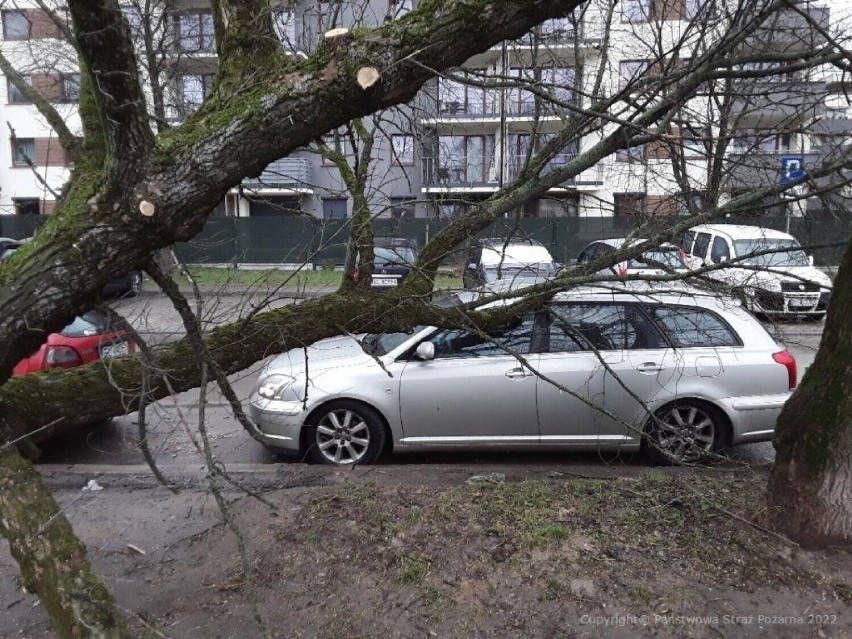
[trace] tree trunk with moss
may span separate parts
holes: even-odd
[[[838,272],[820,347],[813,363],[804,376],[800,385],[785,407],[777,424],[774,442],[776,457],[769,486],[768,501],[770,517],[777,529],[805,546],[852,545],[852,321],[852,285],[852,243],[850,243]]]

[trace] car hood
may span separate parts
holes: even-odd
[[[307,369],[311,376],[318,375],[324,370],[346,366],[360,365],[372,363],[376,365],[375,360],[372,356],[364,352],[359,341],[353,337],[343,336],[318,341],[306,349],[302,348],[293,349],[276,357],[264,367],[261,376],[272,374],[282,374],[294,376],[303,375],[306,369],[306,354],[307,356]]]
[[[816,283],[825,289],[832,289],[832,280],[822,271],[812,266],[789,266],[787,267],[772,267],[772,272],[739,268],[727,268],[719,271],[719,278],[733,285],[745,285],[770,289],[779,287],[773,286],[785,281],[794,282],[808,281]]]

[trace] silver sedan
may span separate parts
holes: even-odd
[[[528,315],[490,335],[458,329],[421,328],[412,332],[329,339],[279,355],[263,368],[249,405],[263,442],[272,448],[304,455],[318,462],[336,464],[370,463],[386,450],[452,446],[505,447],[548,446],[588,450],[644,451],[656,463],[689,462],[723,446],[771,439],[777,417],[796,382],[796,361],[738,303],[694,291],[634,292],[626,287],[618,290],[580,289],[556,295],[545,309]]]

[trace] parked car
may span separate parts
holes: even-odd
[[[561,265],[557,264],[547,249],[540,242],[530,239],[525,240],[515,239],[508,241],[504,238],[486,238],[474,241],[468,250],[465,262],[466,266],[463,273],[463,283],[465,287],[473,289],[491,285],[500,280],[511,280],[543,277],[548,278],[556,275]]]
[[[105,285],[101,291],[102,297],[113,297],[122,296],[135,297],[142,291],[143,281],[142,272],[136,268],[126,273],[111,280]],[[27,238],[20,240],[12,240],[8,238],[0,238],[0,259],[3,259],[11,255],[16,250],[31,240],[33,238]]]
[[[78,317],[58,333],[49,334],[44,344],[34,354],[18,363],[13,370],[13,377],[57,368],[71,368],[102,359],[108,359],[134,353],[136,349],[136,344],[125,330],[112,324],[105,315],[95,311],[90,311]]]
[[[796,363],[752,315],[735,302],[690,289],[660,292],[628,285],[618,291],[584,287],[555,295],[546,310],[529,314],[487,337],[467,330],[420,327],[412,332],[332,338],[282,354],[264,366],[249,401],[260,440],[273,449],[298,453],[317,462],[340,465],[372,462],[381,452],[441,447],[475,447],[555,446],[580,450],[642,450],[656,462],[689,462],[723,446],[771,439],[778,414],[797,382]],[[520,362],[513,353],[522,354],[527,363]],[[586,402],[598,403],[605,413]]]
[[[370,286],[374,289],[389,289],[397,287],[408,275],[416,260],[416,251],[410,247],[404,246],[383,247],[376,245],[374,251],[373,272]],[[357,269],[352,276],[357,281],[362,276]]]
[[[682,237],[681,246],[689,258],[693,267],[730,263],[731,266],[708,272],[707,276],[730,287],[735,295],[753,312],[770,317],[792,317],[816,320],[824,319],[831,296],[832,282],[828,276],[813,265],[813,258],[806,253],[794,237],[780,231],[745,225],[707,224],[692,228]]]
[[[681,248],[667,242],[657,247],[652,248],[629,260],[622,261],[606,270],[611,271],[621,276],[636,275],[662,275],[687,271],[685,256]],[[627,246],[636,246],[648,241],[644,239],[612,238],[595,241],[591,243],[584,248],[576,259],[571,261],[571,265],[584,264]]]

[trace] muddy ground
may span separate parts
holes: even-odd
[[[645,469],[594,476],[552,471],[528,477],[487,475],[469,484],[461,473],[443,473],[440,481],[431,481],[429,470],[395,465],[349,473],[299,465],[262,474],[235,475],[256,497],[228,488],[225,493],[246,554],[242,560],[235,532],[225,524],[201,476],[174,477],[179,494],[154,485],[146,475],[99,475],[100,491],[81,491],[84,478],[52,469],[45,474],[139,637],[216,638],[280,637],[846,637],[852,635],[852,557],[845,551],[808,552],[761,529],[764,474],[748,470],[713,469],[685,471]],[[52,637],[36,598],[22,590],[7,548],[0,549],[0,637]]]

